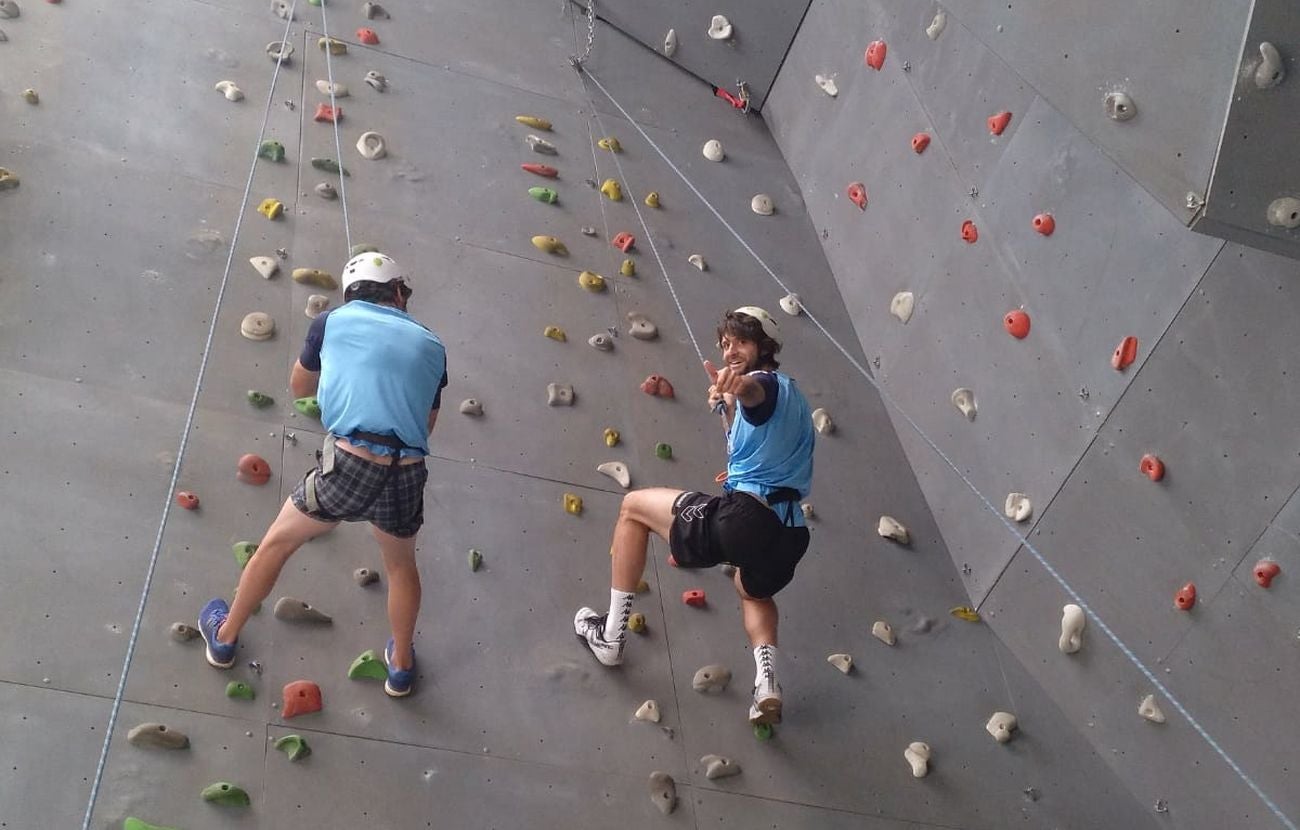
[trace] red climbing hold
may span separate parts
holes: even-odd
[[[865,62],[867,66],[877,71],[881,70],[886,58],[887,50],[887,46],[885,42],[881,40],[877,40],[870,43],[865,54]]]
[[[179,491],[176,495],[176,501],[179,506],[188,510],[197,510],[200,502],[198,496],[188,491]]]
[[[1163,462],[1157,456],[1150,454],[1146,454],[1141,457],[1139,468],[1141,473],[1153,481],[1159,481],[1163,478],[1165,470]]]
[[[1127,336],[1121,342],[1112,355],[1111,362],[1112,367],[1118,370],[1122,371],[1135,361],[1138,347],[1138,339],[1134,336]]]
[[[1022,339],[1028,335],[1031,326],[1031,322],[1028,314],[1022,310],[1017,309],[1009,312],[1004,316],[1004,326],[1007,332],[1012,336],[1018,339]]]
[[[286,684],[283,688],[283,701],[282,716],[287,719],[298,715],[320,712],[323,707],[322,695],[319,687],[316,683],[306,680],[297,680]]]
[[[972,220],[965,220],[961,227],[961,237],[965,242],[973,244],[978,240],[978,231]]]
[[[522,163],[521,168],[526,171],[543,177],[554,178],[558,177],[558,169],[544,164],[532,163]]]
[[[1253,572],[1255,580],[1262,588],[1269,588],[1273,579],[1280,574],[1280,566],[1276,562],[1269,560],[1260,560],[1256,565]]]
[[[635,246],[635,238],[631,233],[623,231],[616,234],[611,240],[611,244],[624,253],[628,253]]]
[[[657,374],[652,374],[645,379],[639,388],[648,395],[670,398],[675,398],[675,393],[673,387],[667,379]]]
[[[1195,584],[1190,582],[1179,589],[1175,596],[1175,605],[1179,610],[1188,611],[1195,605],[1197,597],[1197,592]]]
[[[703,608],[706,604],[706,596],[704,591],[700,589],[691,589],[683,592],[682,596],[682,600],[686,605],[698,608]]]
[[[336,123],[341,120],[343,115],[341,107],[333,107],[327,104],[320,103],[317,108],[314,117],[314,121],[321,122]]]
[[[916,154],[922,154],[930,144],[931,138],[926,132],[919,132],[912,137],[911,142],[911,147]]]
[[[1004,111],[991,116],[986,120],[989,132],[995,136],[1001,135],[1009,124],[1012,118],[1012,113]]]
[[[865,210],[867,203],[867,194],[864,183],[859,182],[853,182],[847,188],[847,196],[859,209]]]
[[[366,45],[378,45],[380,42],[378,35],[373,29],[363,27],[357,30],[356,35],[359,42]]]
[[[1048,213],[1042,213],[1035,216],[1032,221],[1033,226],[1036,231],[1042,235],[1049,236],[1055,231],[1055,224],[1054,217]]]
[[[255,485],[264,485],[270,480],[271,470],[268,462],[256,454],[245,454],[239,459],[237,471],[238,480]]]

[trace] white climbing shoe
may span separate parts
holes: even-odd
[[[585,642],[595,656],[604,666],[616,666],[622,663],[624,641],[608,642],[603,635],[607,615],[597,615],[595,611],[588,607],[581,607],[574,618],[574,630],[577,637]]]
[[[757,684],[754,688],[753,700],[749,713],[750,724],[777,724],[781,722],[782,706],[782,693],[780,685],[776,681],[773,669],[765,651],[763,664],[757,678]]]

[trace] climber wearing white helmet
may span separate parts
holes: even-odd
[[[775,320],[762,308],[747,306],[726,313],[716,332],[723,368],[704,361],[711,381],[707,404],[721,414],[727,437],[728,460],[722,496],[667,488],[645,488],[625,494],[613,536],[610,611],[602,616],[587,606],[577,611],[574,630],[604,666],[621,664],[634,595],[645,566],[649,533],[653,532],[669,543],[670,552],[679,568],[704,568],[726,563],[736,567],[733,581],[741,601],[743,623],[755,655],[756,677],[749,718],[754,724],[780,722],[782,705],[781,688],[776,679],[778,612],[773,596],[790,582],[810,539],[799,502],[811,488],[815,434],[807,401],[789,376],[777,371],[781,337]]]
[[[345,304],[314,318],[289,381],[295,398],[318,396],[322,423],[329,433],[316,465],[295,488],[243,571],[233,607],[220,598],[210,601],[200,613],[199,626],[206,644],[206,660],[217,669],[235,664],[238,635],[256,607],[269,595],[284,564],[305,542],[335,527],[341,521],[369,521],[381,551],[388,578],[388,611],[392,634],[384,653],[389,676],[384,691],[395,698],[409,694],[415,676],[413,638],[422,590],[414,553],[416,535],[423,522],[423,492],[427,477],[428,440],[438,417],[442,389],[447,383],[445,350],[439,338],[405,312],[412,292],[405,273],[389,256],[374,252],[357,254],[345,265],[341,279]]]

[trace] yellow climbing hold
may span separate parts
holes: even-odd
[[[323,51],[328,48],[330,54],[336,56],[346,54],[347,50],[347,44],[339,39],[322,37],[318,41],[318,47]]]
[[[5,190],[15,188],[19,186],[20,180],[18,176],[6,168],[0,167],[0,190]]]
[[[548,253],[564,256],[568,255],[567,247],[559,240],[553,236],[539,235],[532,237],[531,243],[537,248]]]
[[[647,207],[654,208],[660,208],[660,198],[657,192],[651,191],[645,198],[644,202]]]
[[[299,284],[309,285],[328,290],[334,290],[338,288],[338,283],[332,275],[319,269],[309,268],[297,268],[292,271],[292,279]]]
[[[620,142],[616,137],[610,136],[599,140],[597,144],[600,148],[613,153],[619,153],[622,149]]]
[[[620,274],[627,277],[631,277],[636,275],[636,270],[634,261],[631,259],[624,259],[620,267]]]
[[[564,501],[564,508],[567,513],[574,515],[580,515],[583,510],[583,502],[580,496],[570,493],[565,493],[563,497]]]
[[[543,333],[545,337],[561,342],[567,342],[566,332],[561,328],[553,325],[545,327]]]
[[[600,188],[600,192],[612,201],[622,201],[622,195],[621,187],[617,181],[611,178],[604,181]]]
[[[635,590],[635,593],[642,594],[649,592],[650,587],[647,581],[643,577],[638,583]]]
[[[606,286],[604,278],[600,275],[590,271],[583,271],[579,274],[578,281],[579,285],[585,289],[594,293],[604,292]]]
[[[637,612],[630,615],[627,622],[628,630],[634,633],[641,633],[645,631],[646,627],[646,621],[643,613]]]
[[[621,437],[619,432],[612,428],[606,428],[603,433],[604,441],[607,447],[613,447],[619,444]]]
[[[267,218],[273,220],[278,218],[283,214],[284,208],[284,204],[279,200],[272,198],[267,198],[260,203],[257,210]]]
[[[969,622],[979,622],[981,618],[978,612],[972,607],[966,605],[962,605],[950,609],[949,613],[956,618]]]
[[[546,131],[552,130],[552,123],[541,117],[530,115],[516,115],[515,120],[519,123],[534,129]]]

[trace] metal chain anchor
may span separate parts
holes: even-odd
[[[569,61],[572,67],[577,71],[581,71],[584,64],[591,54],[594,43],[595,17],[595,0],[587,0],[586,5],[587,33],[587,40],[585,50],[581,56],[571,55]]]

